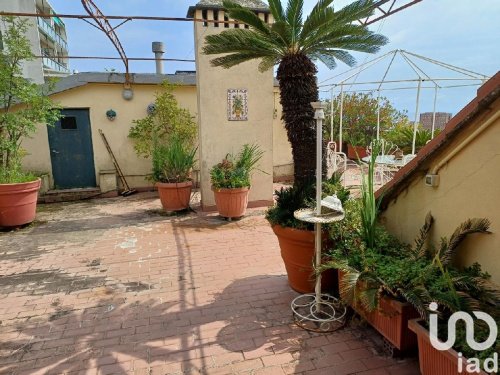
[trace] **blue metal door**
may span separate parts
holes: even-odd
[[[48,134],[53,176],[56,189],[64,189],[90,187],[96,187],[96,182],[91,131],[89,113],[89,109],[66,109],[62,110],[63,117],[53,126],[48,126]]]

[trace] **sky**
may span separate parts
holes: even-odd
[[[423,1],[370,26],[373,31],[379,32],[389,38],[389,42],[377,55],[355,54],[358,66],[393,50],[401,49],[489,76],[494,75],[500,68],[500,29],[497,22],[500,17],[500,0],[424,0]],[[134,20],[116,29],[128,57],[153,57],[151,50],[151,41],[163,41],[166,46],[165,58],[194,59],[194,47],[193,26],[191,22],[141,21]],[[93,0],[106,15],[185,17],[188,7],[195,4],[197,0]],[[103,33],[80,20],[65,19],[71,56],[118,56],[113,46]],[[417,108],[417,82],[403,82],[381,86],[393,90],[382,91],[381,95],[389,98],[399,110],[407,111],[411,119]],[[442,88],[438,90],[436,104],[437,111],[456,113],[475,96],[477,86],[458,88]],[[376,94],[377,84],[361,84],[381,81],[390,61],[390,57],[354,76],[344,90],[363,89]],[[71,60],[70,69],[81,72],[110,70],[123,71],[122,61],[84,60]],[[416,78],[416,74],[402,57],[396,57],[385,80],[410,80]],[[419,97],[419,112],[429,112],[433,110],[435,90],[432,82],[423,82]],[[338,84],[343,77],[326,80],[349,70],[347,66],[341,64],[333,71],[318,62],[318,83],[323,84]],[[464,78],[464,76],[413,58],[416,64],[431,78]],[[84,10],[79,0],[50,0],[57,13],[84,14]],[[195,70],[194,63],[165,62],[165,73],[173,73],[177,70]],[[155,72],[154,61],[142,62],[131,62],[131,72]],[[444,85],[477,84],[481,81],[450,81]],[[331,87],[321,87],[321,96],[327,100],[331,95]],[[340,8],[348,4],[350,0],[336,0],[333,6]],[[314,5],[317,0],[305,0],[306,14]],[[333,90],[337,95],[340,89],[337,85]]]

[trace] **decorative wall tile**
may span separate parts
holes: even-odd
[[[229,121],[248,121],[248,94],[247,89],[229,89],[227,97],[227,112]]]

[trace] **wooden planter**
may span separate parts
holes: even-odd
[[[242,187],[244,188],[222,189],[218,189],[212,188],[214,195],[217,208],[218,211],[221,216],[227,218],[238,218],[244,216],[248,203],[249,187]]]
[[[361,159],[367,156],[366,148],[359,146],[354,146],[348,143],[347,148],[347,154],[348,158],[352,160],[356,160]]]
[[[314,292],[315,284],[315,280],[313,266],[313,262],[315,247],[315,235],[313,231],[295,229],[283,227],[275,224],[272,228],[278,239],[281,251],[281,255],[284,262],[287,273],[289,285],[294,290],[300,293],[310,293]],[[334,270],[329,270],[322,273],[322,290],[325,292],[336,293],[338,283]]]
[[[451,349],[444,351],[438,350],[431,345],[429,332],[421,323],[421,319],[414,319],[409,322],[409,328],[417,335],[418,343],[419,361],[420,371],[422,375],[456,375],[467,374],[466,369],[467,363],[465,358],[459,358],[462,362],[462,371],[460,374],[458,367],[459,356],[455,350]],[[487,375],[483,370],[478,374]]]
[[[26,182],[27,183],[4,184],[0,184],[0,227],[14,227],[30,223],[35,219],[38,194],[41,184],[41,179],[37,179],[36,181]]]
[[[169,211],[178,211],[187,209],[189,206],[191,194],[192,186],[192,181],[185,181],[187,182],[173,183],[162,183],[160,182],[156,183],[161,203],[164,210]]]
[[[371,312],[367,312],[359,303],[351,307],[391,343],[396,348],[402,352],[409,352],[417,348],[417,336],[408,327],[408,322],[412,319],[419,317],[418,313],[411,304],[401,302],[389,297],[383,296],[379,302],[379,307],[375,310]],[[339,286],[342,282],[343,272],[339,270]]]

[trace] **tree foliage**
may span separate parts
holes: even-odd
[[[379,99],[371,93],[346,93],[343,99],[343,113],[342,117],[343,127],[343,139],[348,142],[354,145],[365,146],[369,145],[371,140],[376,138],[376,132],[379,104],[380,106],[380,132],[381,138],[386,138],[393,128],[409,126],[410,122],[405,112],[397,110],[385,96]],[[339,139],[340,109],[341,95],[336,95],[333,100],[333,140]],[[331,109],[332,103],[330,100],[326,113],[326,117],[324,125],[324,132],[327,140],[331,138]]]
[[[22,66],[23,62],[30,61],[34,58],[31,50],[30,43],[25,35],[28,28],[28,20],[11,17],[2,17],[0,21],[4,24],[3,47],[0,53],[0,182],[6,183],[21,182],[32,179],[32,175],[22,172],[21,165],[22,158],[25,153],[21,146],[22,140],[35,132],[39,124],[54,124],[60,117],[60,109],[47,95],[45,90],[50,89],[51,85],[43,87],[33,83],[23,77]]]
[[[208,55],[220,55],[211,60],[212,65],[227,68],[252,60],[259,60],[259,71],[266,71],[278,64],[277,77],[279,81],[283,114],[287,135],[292,147],[295,184],[305,185],[315,178],[315,147],[316,131],[314,127],[314,113],[310,103],[318,100],[318,89],[316,79],[317,68],[313,62],[320,61],[333,69],[339,61],[353,67],[355,60],[349,51],[376,53],[388,40],[383,36],[372,32],[365,26],[357,24],[356,20],[370,16],[374,9],[372,0],[358,0],[339,10],[334,9],[333,0],[319,0],[307,16],[303,13],[304,0],[288,0],[287,6],[283,7],[280,0],[269,0],[269,7],[275,23],[268,24],[253,11],[228,0],[224,0],[223,5],[229,17],[250,26],[250,28],[231,28],[216,34],[206,36],[203,52]]]
[[[197,132],[197,125],[188,109],[181,108],[174,95],[175,86],[167,81],[164,81],[161,86],[161,90],[155,94],[155,109],[143,119],[134,120],[128,136],[135,141],[134,148],[137,154],[146,158],[152,155],[155,142],[159,144],[165,144],[173,135],[177,136],[184,142],[184,146],[192,148],[196,140]]]

